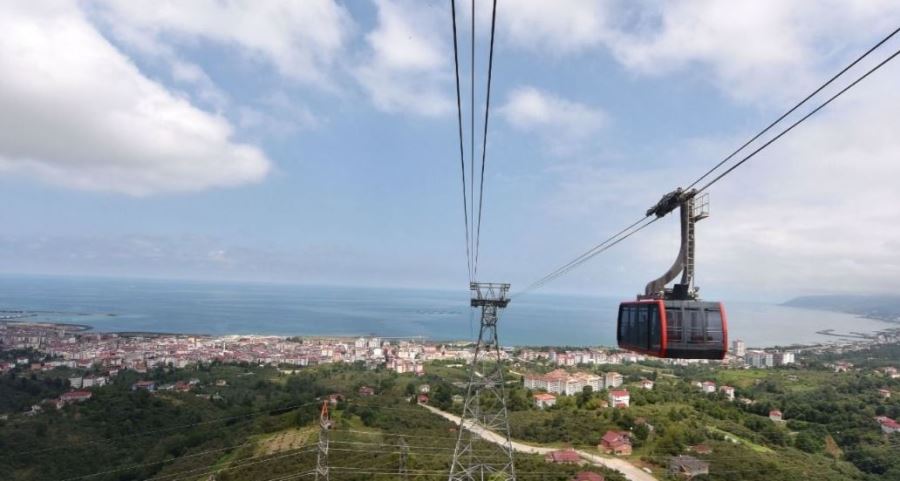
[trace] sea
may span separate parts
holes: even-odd
[[[26,320],[82,324],[103,332],[147,332],[221,335],[242,334],[314,336],[318,335],[412,337],[450,341],[473,339],[478,333],[478,313],[468,307],[468,292],[419,289],[337,287],[279,284],[30,276],[0,276],[0,311],[28,311]],[[499,319],[501,345],[534,346],[614,346],[618,298],[533,293],[514,297]],[[869,333],[898,325],[841,313],[722,299],[728,315],[730,339],[742,339],[750,346],[756,347],[838,341],[840,337],[818,333],[830,329],[835,334]]]

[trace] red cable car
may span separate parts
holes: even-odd
[[[724,307],[721,303],[692,300],[676,300],[651,299],[620,303],[618,317],[617,340],[620,347],[647,355],[664,358],[701,359],[722,359],[727,351],[727,319]]]
[[[644,295],[639,295],[637,301],[626,301],[620,304],[617,325],[617,341],[620,348],[662,358],[701,359],[723,359],[727,350],[727,317],[722,303],[698,300],[697,289],[693,286],[695,237],[695,222],[708,216],[708,201],[705,195],[695,203],[696,190],[684,192],[680,188],[662,197],[657,205],[647,211],[647,215],[664,216],[679,206],[681,217],[681,246],[678,257],[668,271],[657,279],[647,284]],[[680,272],[683,279],[672,288],[665,288],[666,284],[674,279]]]

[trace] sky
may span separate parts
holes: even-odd
[[[67,1],[0,2],[0,259],[0,273],[86,275],[464,289],[467,283],[450,2],[389,0],[270,2],[211,0],[138,2],[119,0]],[[690,182],[900,24],[900,3],[893,1],[582,1],[498,0],[478,279],[526,286],[638,218],[666,192]],[[709,190],[712,216],[698,224],[697,284],[705,298],[784,300],[802,294],[895,292],[900,286],[900,60],[889,64]],[[671,215],[543,289],[614,297],[634,295],[669,266],[678,249],[677,219]],[[480,150],[491,4],[475,0],[476,159]],[[458,1],[464,118],[468,123],[471,2]],[[896,37],[849,73],[854,77],[900,48]],[[848,76],[822,94],[829,95],[850,82]]]

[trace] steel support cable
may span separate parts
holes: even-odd
[[[893,31],[805,98],[708,171],[687,187],[691,188],[697,184],[753,142],[763,135],[802,105],[837,79],[900,31],[899,27]],[[900,54],[899,50],[878,64],[807,114],[784,130],[699,189],[698,193],[704,191],[761,151],[770,145],[804,121],[819,111],[841,95]],[[630,226],[561,267],[533,283],[519,294],[534,290],[559,277],[598,253],[591,253],[647,218],[646,216]]]
[[[556,274],[535,287],[534,289],[539,288],[548,283],[564,275],[596,256],[604,252],[651,225],[660,219],[659,217],[653,217],[652,219],[611,242],[585,256],[576,263],[573,263],[568,267],[560,271]]]
[[[493,0],[491,24],[491,28],[488,66],[484,123],[480,184],[478,202],[478,208],[477,225],[475,239],[475,255],[474,274],[477,279],[478,264],[480,248],[480,233],[482,221],[482,215],[483,197],[487,139],[490,105],[492,78],[492,68],[494,47],[497,0]]]
[[[469,157],[470,161],[470,195],[469,204],[470,212],[469,216],[472,228],[470,230],[470,242],[472,254],[472,271],[473,281],[476,281],[475,262],[475,245],[473,228],[475,220],[474,205],[475,201],[474,196],[475,173],[474,166],[474,149],[475,141],[474,137],[475,127],[475,65],[475,0],[471,0],[470,63],[470,153]]]
[[[558,277],[558,274],[588,258],[596,251],[637,226],[648,217],[644,216],[625,228],[616,233],[605,240],[589,249],[569,262],[558,268],[534,282],[524,289],[515,295],[520,295],[536,289],[544,285],[548,282]]]
[[[689,185],[683,190],[689,190],[730,160],[736,155],[767,132],[832,83],[899,32],[900,28],[897,28],[845,67],[791,108],[746,142]]]
[[[900,48],[898,50],[839,91],[824,102],[785,129],[726,170],[698,189],[697,193],[701,193],[752,158],[758,153],[776,141],[836,99],[855,86],[870,75],[892,60],[898,55],[900,55]]]
[[[472,259],[470,249],[469,214],[466,196],[466,186],[464,144],[463,127],[461,103],[461,94],[459,70],[458,39],[457,34],[455,0],[451,0],[451,7],[453,34],[454,56],[458,118],[458,126],[462,184],[462,194],[464,206],[464,218],[466,242],[466,258],[469,281],[473,282]]]

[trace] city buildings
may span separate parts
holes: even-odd
[[[767,368],[775,366],[773,353],[760,350],[749,350],[746,354],[746,361],[751,367],[758,368]]]
[[[745,357],[746,353],[746,343],[742,340],[738,339],[733,341],[732,354],[736,357],[740,358]]]
[[[604,387],[602,378],[597,375],[589,373],[581,372],[570,373],[562,369],[557,369],[546,374],[526,374],[524,377],[524,386],[528,389],[537,389],[556,394],[572,395],[581,393],[586,386],[590,386],[594,391],[598,391]]]
[[[622,385],[624,380],[623,376],[616,372],[607,372],[604,376],[604,387],[607,389],[618,387]]]

